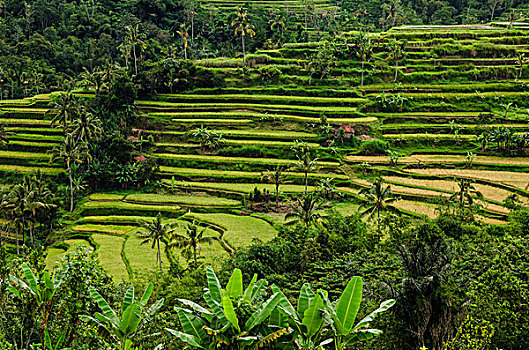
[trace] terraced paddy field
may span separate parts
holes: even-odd
[[[399,199],[393,205],[397,211],[415,217],[435,217],[439,198],[448,198],[458,190],[457,179],[471,179],[484,198],[473,198],[483,207],[477,216],[483,222],[496,225],[505,224],[510,211],[504,201],[514,194],[524,204],[529,201],[529,144],[514,144],[529,131],[529,67],[518,67],[517,54],[529,53],[529,31],[485,26],[444,28],[430,27],[395,28],[385,33],[370,34],[372,38],[384,43],[391,37],[407,40],[406,53],[399,63],[396,83],[394,66],[382,46],[375,48],[373,60],[366,63],[365,86],[360,86],[361,64],[355,56],[336,59],[325,78],[319,79],[306,68],[310,55],[321,50],[319,42],[289,43],[279,48],[254,52],[249,79],[240,77],[241,58],[200,59],[196,64],[211,69],[225,80],[225,86],[150,97],[140,95],[137,112],[142,122],[130,134],[131,141],[153,137],[141,152],[156,159],[159,166],[160,184],[146,193],[139,191],[89,194],[77,208],[75,222],[65,226],[66,244],[50,248],[49,267],[78,240],[91,246],[95,254],[116,279],[131,279],[155,269],[155,251],[148,245],[141,245],[135,235],[140,220],[153,220],[159,212],[165,220],[184,224],[195,219],[217,242],[201,247],[206,262],[217,263],[237,249],[250,245],[255,238],[265,241],[274,238],[278,231],[270,222],[283,222],[285,213],[267,213],[267,221],[261,220],[263,213],[253,212],[249,194],[269,192],[273,198],[275,187],[269,173],[282,166],[281,200],[285,207],[305,191],[304,174],[296,164],[293,147],[303,141],[316,159],[316,166],[307,173],[308,191],[318,191],[322,181],[330,181],[344,197],[328,201],[330,206],[345,215],[356,213],[361,200],[357,193],[378,176],[383,176]],[[51,126],[48,110],[51,94],[18,100],[0,101],[0,122],[12,135],[6,148],[0,149],[0,172],[5,176],[39,170],[48,176],[59,179],[64,170],[61,165],[49,164],[49,151],[61,142],[62,129]],[[218,146],[210,147],[193,134],[202,127],[222,138]],[[510,150],[504,151],[505,142],[491,139],[483,144],[483,134],[508,129]],[[281,73],[276,81],[263,83],[258,69],[277,68]],[[239,1],[204,1],[221,10],[237,7]],[[297,13],[301,3],[296,1],[279,1],[282,5]],[[387,149],[398,153],[396,164],[392,164]],[[322,10],[333,4],[318,0],[315,5]],[[255,6],[272,6],[270,1],[254,1]],[[181,264],[186,263],[176,250],[174,255]],[[89,98],[94,95],[88,91],[77,96]],[[164,252],[163,269],[169,263]],[[343,33],[348,38],[357,33]]]

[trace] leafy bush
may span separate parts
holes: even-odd
[[[363,141],[360,147],[360,154],[365,155],[386,155],[388,148],[389,150],[388,143],[382,140],[376,139],[373,140]]]

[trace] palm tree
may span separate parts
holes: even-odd
[[[397,21],[403,19],[401,12],[402,11],[401,4],[400,0],[391,0],[389,4],[385,4],[384,3],[383,8],[388,14],[384,21],[391,21],[391,26],[394,27]]]
[[[473,185],[473,181],[466,179],[459,179],[458,184],[459,190],[450,196],[449,200],[454,201],[458,203],[462,207],[467,203],[472,206],[473,203],[473,196],[476,196],[478,198],[483,198],[482,193],[477,190]]]
[[[134,25],[129,25],[125,27],[126,31],[126,39],[127,47],[130,47],[130,51],[132,51],[134,62],[134,67],[136,76],[138,73],[138,69],[137,60],[138,62],[137,46],[140,46],[140,51],[146,49],[146,45],[144,41],[145,35],[139,32],[139,23]]]
[[[246,65],[246,59],[245,38],[247,34],[252,38],[255,35],[254,26],[250,24],[246,9],[244,11],[239,7],[236,14],[237,17],[232,21],[231,26],[235,28],[235,34],[241,34],[242,45],[243,55],[243,65]]]
[[[85,159],[90,160],[91,158],[87,147],[85,143],[77,141],[70,133],[63,138],[64,139],[59,148],[54,147],[51,153],[50,164],[60,160],[65,163],[69,178],[70,200],[70,212],[73,212],[74,208],[74,188],[72,168],[72,164],[81,164]]]
[[[93,114],[87,111],[84,111],[77,116],[77,118],[71,123],[70,129],[72,136],[78,140],[80,140],[87,144],[89,140],[97,139],[102,132],[101,123],[100,119]]]
[[[16,133],[12,132],[9,132],[5,130],[5,126],[4,125],[0,125],[0,146],[3,145],[7,146],[7,145],[9,142],[8,136],[14,135]]]
[[[100,91],[103,84],[103,72],[99,70],[95,69],[89,70],[83,66],[83,71],[80,75],[81,80],[81,85],[88,88],[93,88],[96,96],[98,96]]]
[[[317,212],[320,208],[319,203],[320,199],[318,195],[314,193],[304,193],[301,198],[299,198],[295,204],[291,206],[292,211],[285,216],[285,220],[286,219],[294,218],[293,222],[298,222],[300,221],[308,227],[312,223],[313,223],[322,216]]]
[[[282,175],[283,169],[280,165],[276,166],[275,170],[270,173],[270,177],[273,181],[275,185],[276,206],[279,207],[279,193],[280,195],[279,189],[280,185],[282,182]]]
[[[361,204],[359,208],[365,208],[365,210],[361,212],[361,216],[368,216],[368,219],[372,219],[376,215],[378,220],[380,217],[380,213],[387,210],[388,205],[396,200],[392,193],[390,185],[384,187],[384,180],[381,178],[377,178],[371,185],[369,188],[364,188],[359,193],[365,196],[366,201]]]
[[[308,190],[308,173],[309,173],[316,170],[317,168],[317,158],[312,159],[310,154],[311,153],[308,152],[298,155],[298,159],[294,166],[297,170],[303,172],[304,174],[305,194],[307,194]]]
[[[185,229],[185,234],[179,234],[173,231],[169,236],[169,240],[168,247],[170,248],[174,247],[182,249],[182,253],[191,252],[193,257],[194,267],[196,268],[198,265],[198,260],[197,253],[200,249],[200,244],[204,243],[211,244],[215,240],[219,239],[215,237],[204,236],[205,229],[199,229],[199,227],[194,220],[193,222],[186,224]]]
[[[400,42],[396,39],[394,38],[389,41],[387,48],[388,48],[388,56],[385,60],[391,60],[396,63],[395,64],[395,73],[394,82],[396,82],[398,77],[398,72],[399,60],[405,57],[405,52],[406,42]]]
[[[519,67],[519,73],[517,77],[517,79],[521,79],[522,78],[524,65],[529,62],[529,60],[526,56],[525,53],[517,53],[516,60],[517,58],[517,63]]]
[[[50,103],[51,107],[45,114],[52,114],[51,126],[55,126],[55,123],[59,123],[63,125],[63,130],[66,131],[67,126],[68,122],[72,121],[75,117],[81,113],[81,106],[79,100],[75,98],[72,92],[68,91],[69,92],[60,93],[55,95]]]
[[[476,156],[473,152],[469,151],[468,150],[466,157],[466,165],[468,168],[472,168],[473,166],[474,161],[476,157]]]
[[[187,60],[187,56],[188,38],[189,36],[188,31],[189,29],[187,25],[185,24],[181,24],[180,27],[180,29],[176,31],[180,38],[184,48],[184,54],[185,60]]]
[[[151,249],[157,248],[157,253],[156,260],[159,265],[160,271],[162,273],[162,264],[161,257],[160,242],[167,244],[167,240],[170,235],[176,230],[176,223],[169,223],[165,224],[162,222],[162,218],[161,213],[158,213],[155,219],[150,222],[142,220],[138,224],[145,230],[138,230],[136,236],[139,238],[145,239],[140,243],[143,244],[151,242],[152,244]]]
[[[356,50],[356,55],[360,58],[361,62],[361,86],[364,86],[364,72],[365,62],[370,60],[373,53],[373,48],[374,46],[371,40],[366,33],[361,33],[358,37],[357,41]]]
[[[283,39],[284,35],[284,31],[287,29],[284,18],[280,15],[276,15],[273,19],[269,21],[270,27],[270,28],[273,32],[276,28],[279,32],[279,42]]]

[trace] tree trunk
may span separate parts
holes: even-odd
[[[163,272],[162,269],[161,255],[160,248],[160,244],[158,239],[157,241],[157,259],[159,263],[160,272]]]
[[[243,57],[243,66],[247,65],[246,64],[245,53],[245,37],[244,32],[243,30],[241,37],[242,37],[242,41]]]
[[[134,62],[135,72],[136,76],[138,74],[137,63],[136,46],[134,43],[133,48]]]
[[[305,172],[305,194],[307,194],[308,190],[308,172]]]
[[[362,61],[362,65],[361,78],[361,85],[363,88],[364,84],[364,67],[365,63],[363,59]]]
[[[70,191],[70,212],[73,212],[74,208],[74,196],[73,181],[71,168],[68,169],[69,173],[69,177]]]
[[[279,207],[279,185],[280,184],[276,183],[276,207]]]
[[[191,15],[191,41],[193,45],[194,42],[194,11]]]
[[[20,227],[20,223],[17,223],[16,237],[16,241],[17,255],[18,256],[20,255],[19,248],[19,235]]]
[[[395,72],[394,83],[396,83],[398,76],[398,59],[396,62],[395,68]]]
[[[187,45],[186,41],[184,44],[184,48],[185,60],[187,60],[187,47],[186,43]]]

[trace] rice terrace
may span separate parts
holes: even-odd
[[[483,350],[529,349],[529,2],[525,0],[340,0],[118,0],[114,1],[7,0],[0,3],[0,349],[277,349],[312,350],[341,349]]]

